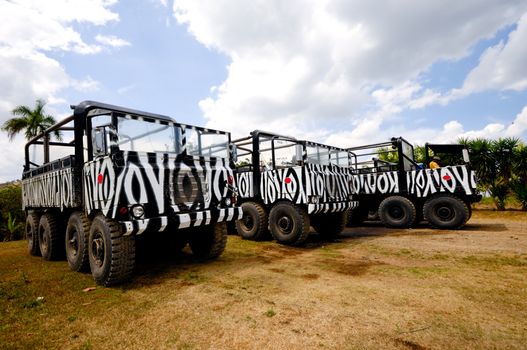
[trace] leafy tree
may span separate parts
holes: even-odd
[[[514,178],[511,185],[511,190],[516,198],[520,202],[522,206],[522,210],[527,210],[527,146],[521,143],[514,149],[513,156],[513,176]]]
[[[491,142],[491,151],[495,162],[496,174],[489,188],[490,191],[493,197],[498,210],[505,210],[505,200],[510,189],[511,185],[514,161],[514,151],[519,143],[519,139],[513,138],[501,138]]]
[[[56,122],[53,116],[46,114],[44,109],[46,102],[41,99],[37,99],[33,109],[24,105],[20,105],[12,110],[12,115],[15,117],[8,120],[4,123],[1,129],[7,132],[10,140],[12,140],[20,132],[24,131],[25,137],[28,140],[41,133],[51,126],[56,123]],[[60,133],[58,130],[53,133],[60,140]]]
[[[492,143],[488,139],[478,138],[473,140],[458,140],[469,148],[472,167],[475,171],[478,179],[478,184],[483,191],[488,191],[491,184],[496,176],[496,171],[495,160],[492,151]]]
[[[414,145],[414,150],[415,162],[424,164],[426,162],[425,147],[423,146],[418,145]]]
[[[0,241],[18,239],[22,237],[23,233],[23,225],[16,225],[17,223],[21,224],[25,222],[25,215],[23,210],[22,212],[21,189],[20,183],[16,184],[11,184],[0,187]]]

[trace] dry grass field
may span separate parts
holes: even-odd
[[[323,242],[313,233],[306,248],[290,248],[271,242],[249,242],[230,235],[226,252],[219,260],[206,263],[194,262],[188,253],[176,256],[166,251],[153,254],[141,253],[135,277],[130,284],[117,288],[96,288],[90,292],[83,289],[94,286],[91,275],[70,272],[65,261],[45,262],[26,253],[25,242],[0,243],[0,349],[7,349],[265,349],[462,349],[525,349],[527,342],[527,213],[514,211],[502,212],[476,211],[466,228],[460,231],[438,231],[425,226],[404,230],[387,229],[374,224],[348,229],[335,242]]]

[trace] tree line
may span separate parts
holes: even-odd
[[[480,190],[489,193],[495,204],[497,210],[505,210],[505,201],[508,196],[512,195],[518,200],[522,207],[522,210],[527,210],[527,146],[517,138],[500,138],[495,140],[482,138],[475,139],[461,139],[457,141],[469,148],[471,167],[475,170]]]

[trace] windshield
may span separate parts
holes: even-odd
[[[205,131],[197,129],[191,129],[187,128],[185,130],[187,145],[187,152],[189,155],[211,157],[228,158],[229,151],[228,146],[229,138],[228,140],[228,135],[209,131]]]
[[[194,156],[215,157],[228,158],[228,135],[211,131],[207,131],[174,125],[168,125],[136,119],[131,119],[118,117],[118,145],[120,150],[130,151],[171,153],[180,154],[183,150],[183,135],[186,139],[186,150],[188,155]]]
[[[176,127],[154,123],[133,119],[118,118],[118,144],[120,150],[148,152],[158,152],[179,153],[180,147],[175,134]]]
[[[401,144],[404,157],[403,156],[403,161],[404,171],[408,171],[412,170],[412,163],[414,160],[413,146],[403,140]]]
[[[349,167],[350,165],[350,161],[349,152],[336,150],[331,150],[330,157],[330,162],[335,165],[337,165],[343,167]]]
[[[316,145],[308,144],[306,148],[307,152],[307,162],[313,164],[327,165],[331,164],[346,167],[350,166],[349,154],[348,152],[323,146],[324,145]]]
[[[327,148],[316,145],[307,145],[306,149],[307,153],[307,163],[324,165],[328,165],[329,163],[329,149]]]

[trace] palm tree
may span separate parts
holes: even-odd
[[[12,113],[15,117],[6,121],[3,125],[1,129],[7,132],[10,140],[13,140],[16,135],[24,130],[26,139],[28,140],[41,133],[51,126],[56,123],[55,119],[53,116],[45,114],[44,107],[46,103],[43,99],[37,99],[34,109],[24,105],[18,106],[12,110]],[[53,134],[60,140],[60,133],[57,129]]]
[[[498,210],[505,210],[505,200],[510,190],[513,173],[514,159],[514,151],[519,143],[519,139],[515,138],[501,138],[492,142],[491,145],[492,152],[495,160],[496,170],[496,175],[492,184],[489,189],[493,197]]]
[[[489,140],[481,138],[480,138],[470,140],[466,139],[461,139],[457,142],[469,147],[472,167],[475,171],[478,179],[478,185],[482,190],[487,191],[492,184],[496,176],[496,166],[492,151],[492,144]]]
[[[515,196],[522,205],[522,210],[527,210],[527,146],[521,142],[516,148],[513,155],[514,159],[513,163],[514,177],[515,179],[511,187],[511,189]]]

